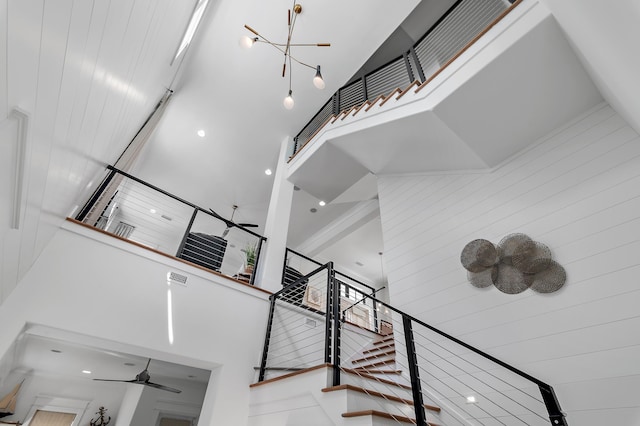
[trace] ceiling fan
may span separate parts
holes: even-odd
[[[209,209],[214,216],[219,219],[226,223],[227,227],[223,232],[221,237],[224,238],[226,237],[232,227],[239,227],[244,228],[257,227],[260,225],[249,223],[234,223],[233,218],[238,207],[237,205],[232,205],[233,211],[230,219],[228,220],[216,213],[213,209]]]
[[[104,379],[92,379],[98,381],[110,381],[115,382],[134,383],[143,385],[175,393],[181,393],[181,390],[180,390],[163,385],[150,382],[150,375],[148,372],[148,368],[151,361],[150,357],[145,368],[143,371],[136,375],[136,378],[132,380],[126,380]]]

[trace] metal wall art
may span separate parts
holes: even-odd
[[[566,280],[566,273],[563,267],[552,259],[550,249],[545,245],[535,241],[526,235],[521,233],[508,234],[496,246],[488,240],[478,239],[469,242],[461,252],[461,263],[467,271],[468,280],[474,287],[483,288],[493,285],[501,291],[508,294],[515,294],[523,292],[528,288],[540,293],[548,293],[555,292],[563,286]]]

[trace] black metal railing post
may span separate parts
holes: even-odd
[[[270,307],[264,343],[259,375],[258,382],[264,381],[266,369],[270,338],[271,334],[272,327],[275,308],[276,298],[274,294],[270,298]]]
[[[403,54],[403,58],[407,72],[409,79],[410,82],[413,82],[415,79],[411,64],[409,58],[409,51],[408,51]]]
[[[553,388],[550,386],[539,386],[540,391],[547,410],[549,414],[550,421],[553,426],[568,426],[565,416],[565,414],[561,409],[560,405]]]
[[[414,47],[411,47],[409,51],[409,56],[410,54],[415,64],[416,70],[421,83],[424,83],[426,80],[425,74]]]
[[[408,363],[408,367],[410,375],[413,400],[416,419],[416,424],[420,426],[427,426],[425,410],[422,395],[416,351],[413,334],[411,319],[405,315],[402,315]]]
[[[325,346],[324,363],[331,363],[332,349],[332,322],[330,319],[330,314],[332,307],[332,294],[331,290],[332,286],[333,266],[333,262],[329,262],[327,265],[327,283],[326,292],[325,317]]]
[[[330,274],[332,297],[332,315],[334,335],[334,346],[332,364],[333,362],[333,386],[340,386],[340,362],[341,342],[340,294],[340,283],[335,277],[335,272],[331,266],[330,270]]]
[[[261,250],[264,239],[260,238],[258,242],[255,259],[254,267],[249,282],[250,285],[254,285],[256,273],[258,269],[258,266],[260,258]]]
[[[86,217],[97,202],[113,179],[116,173],[112,168],[109,173],[98,187],[94,192],[87,203],[83,207],[76,217],[76,220],[83,222]]]
[[[176,254],[177,255],[174,256],[179,257],[183,250],[186,243],[192,227],[197,215],[198,210],[196,207],[193,212],[190,220],[183,237]]]

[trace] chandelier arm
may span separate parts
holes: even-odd
[[[281,52],[281,53],[285,54],[285,52],[285,50],[281,48],[282,44],[273,43],[268,41],[264,40],[257,40],[257,42],[265,43],[270,45]],[[307,67],[312,69],[316,69],[316,67],[303,62],[294,57],[289,54],[286,54],[289,57],[299,64]]]

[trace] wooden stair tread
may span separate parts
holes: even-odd
[[[384,352],[381,352],[374,355],[371,355],[360,358],[352,361],[352,364],[359,363],[363,361],[364,361],[385,357],[396,354],[395,353],[395,349]]]
[[[356,105],[353,105],[341,118],[341,120],[343,120],[352,113],[355,108],[356,110]]]
[[[399,383],[389,380],[378,377],[372,375],[367,373],[363,373],[355,369],[343,368],[341,370],[346,373],[358,376],[364,378],[372,380],[389,385],[399,387],[407,390],[411,390],[410,386]]]
[[[365,350],[361,353],[365,354],[369,353],[383,350],[388,348],[395,347],[395,342],[392,342],[382,346],[378,346],[371,349]]]
[[[400,370],[391,370],[373,369],[369,369],[356,367],[354,370],[360,373],[373,374],[391,374],[400,375],[402,371]]]
[[[342,417],[348,418],[352,417],[375,416],[393,420],[402,423],[416,424],[416,420],[408,417],[402,416],[394,415],[384,412],[376,410],[365,410],[361,411],[343,413]],[[439,425],[430,422],[426,422],[428,426],[437,426]]]
[[[403,91],[399,88],[397,88],[391,92],[379,105],[382,106],[395,95],[398,94],[399,94]]]
[[[349,390],[358,392],[366,394],[371,396],[380,397],[391,401],[398,402],[413,406],[414,404],[412,400],[402,398],[392,395],[387,394],[373,390],[348,384],[342,384],[344,385],[335,386],[322,389],[322,392],[331,392],[343,390]],[[440,408],[432,405],[424,404],[424,407],[429,410],[439,413],[441,410]]]
[[[324,363],[326,364],[321,364],[311,367],[305,369],[301,369],[296,371],[269,379],[259,382],[248,385],[251,388],[257,387],[295,376],[319,369],[324,368],[332,368],[332,364]]]
[[[369,369],[372,367],[376,367],[388,365],[393,364],[395,364],[395,359],[391,359],[387,360],[384,360],[364,365],[359,365],[355,366],[356,368],[361,369]]]
[[[404,96],[407,93],[414,87],[416,86],[420,86],[421,82],[420,84],[419,80],[414,80],[411,84],[400,93],[396,98],[396,100],[398,100]]]
[[[370,105],[365,108],[365,112],[369,111],[378,101],[386,99],[384,95],[379,95],[375,100],[370,103]]]
[[[357,115],[359,111],[366,107],[370,105],[370,101],[366,101],[358,107],[356,109],[354,113],[353,112],[353,116]]]
[[[393,341],[395,345],[395,340],[393,336],[394,335],[388,335],[388,336],[383,338],[383,339],[373,342],[374,345],[379,345],[385,343],[387,343]]]

